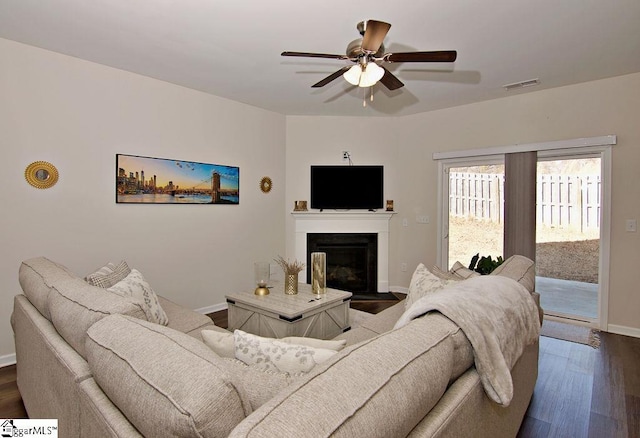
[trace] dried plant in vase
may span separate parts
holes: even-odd
[[[295,260],[292,263],[280,256],[279,255],[275,260],[278,265],[283,269],[285,276],[285,294],[294,295],[298,293],[298,274],[305,268],[305,264]]]

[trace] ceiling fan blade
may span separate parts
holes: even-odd
[[[393,53],[385,54],[383,58],[388,62],[454,62],[457,57],[457,51],[431,51],[429,52],[411,52]]]
[[[350,59],[344,55],[329,54],[317,53],[295,52],[286,51],[281,53],[281,56],[300,57],[323,58],[343,60]]]
[[[326,85],[344,74],[344,72],[345,72],[351,68],[351,66],[346,66],[344,67],[325,78],[313,85],[312,84],[312,88],[317,88],[322,87]]]
[[[404,86],[404,85],[399,79],[383,66],[381,67],[386,71],[380,81],[384,86],[390,90],[395,90]]]
[[[378,51],[383,41],[391,26],[391,24],[384,22],[373,20],[369,20],[366,22],[366,26],[362,44],[362,50],[373,53]]]

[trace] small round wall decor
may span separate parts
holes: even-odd
[[[52,187],[58,180],[58,171],[55,166],[50,163],[43,161],[37,161],[30,164],[25,170],[25,178],[30,185],[39,189],[44,189]]]
[[[260,188],[263,193],[268,193],[271,191],[272,187],[272,181],[270,177],[266,176],[260,180]]]

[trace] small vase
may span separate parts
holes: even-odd
[[[285,285],[284,290],[285,294],[289,295],[293,295],[298,294],[298,275],[296,274],[285,274]]]
[[[312,293],[318,296],[326,293],[326,253],[322,252],[312,252],[311,256],[312,276],[311,274]]]

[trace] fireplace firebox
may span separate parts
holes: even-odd
[[[327,287],[358,293],[377,293],[377,265],[378,237],[377,233],[307,233],[307,266],[310,266],[310,253],[315,252],[323,252],[327,254],[326,259],[327,268],[326,272],[327,278]],[[311,283],[311,271],[307,268],[307,283]]]

